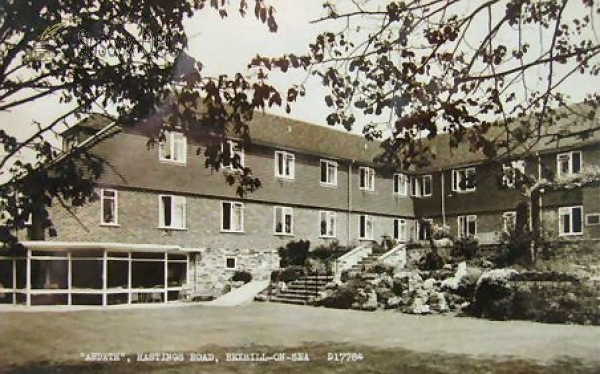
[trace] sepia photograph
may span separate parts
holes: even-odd
[[[600,1],[583,0],[0,0],[0,373],[364,373],[453,374],[600,373]]]

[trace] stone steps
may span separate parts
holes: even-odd
[[[331,275],[310,275],[301,277],[298,279],[289,283],[284,291],[278,291],[270,297],[268,301],[301,305],[306,305],[321,292],[322,292],[327,284],[333,281],[334,277]]]

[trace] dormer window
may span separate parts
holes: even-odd
[[[159,154],[159,159],[162,161],[184,164],[186,163],[187,149],[187,140],[184,134],[179,132],[165,132],[165,140],[160,143]]]
[[[469,167],[471,168],[457,169],[452,170],[452,191],[457,192],[470,192],[475,191],[476,187],[476,180],[475,182],[476,175],[476,171],[475,167]]]
[[[244,166],[244,152],[240,145],[236,142],[231,140],[227,140],[225,144],[221,144],[221,153],[222,151],[224,161],[222,163],[222,167],[231,170],[241,170]]]

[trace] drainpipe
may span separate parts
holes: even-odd
[[[349,164],[348,173],[348,198],[347,221],[347,245],[350,245],[351,237],[351,223],[352,201],[352,166],[356,160],[352,159]]]
[[[445,201],[445,179],[444,170],[440,168],[441,176],[441,202],[442,222],[443,226],[446,226],[446,222]]]
[[[541,231],[543,220],[543,195],[542,191],[540,191],[539,198],[539,227],[540,231]],[[542,173],[541,158],[538,151],[536,153],[538,168],[538,182],[542,177]]]

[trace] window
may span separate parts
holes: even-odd
[[[375,169],[368,167],[359,167],[359,189],[363,190],[374,191],[375,189]]]
[[[326,185],[337,186],[337,163],[332,161],[325,160],[321,160],[320,164],[321,168],[321,175],[320,179],[321,183]]]
[[[101,189],[101,225],[118,225],[118,194],[116,190],[110,189]]]
[[[516,225],[516,212],[512,211],[508,211],[510,212],[504,212],[502,216],[503,228],[503,232],[509,232],[515,229]]]
[[[276,206],[274,209],[274,234],[293,235],[293,211],[291,207],[287,207]]]
[[[243,204],[234,202],[222,202],[222,231],[233,232],[243,232]]]
[[[591,226],[600,225],[600,213],[593,213],[589,214],[586,214],[586,225]]]
[[[282,151],[275,151],[275,175],[280,178],[289,179],[295,179],[295,158],[294,154],[288,152]]]
[[[406,241],[407,239],[407,223],[405,219],[394,219],[394,226],[393,230],[394,236],[393,236],[395,240],[402,241]]]
[[[408,176],[404,174],[398,173],[399,174],[394,174],[393,181],[393,193],[400,196],[407,196],[408,194]]]
[[[577,174],[581,171],[582,159],[582,154],[578,150],[573,152],[563,153],[557,155],[557,176],[573,174]]]
[[[159,152],[159,159],[162,161],[169,161],[169,162],[185,164],[186,163],[187,149],[187,140],[184,134],[179,132],[170,132],[166,131],[165,134],[165,140],[160,143]]]
[[[159,195],[159,228],[180,229],[186,229],[186,198],[181,196],[165,195]]]
[[[452,191],[457,192],[470,192],[475,191],[476,187],[475,180],[476,174],[476,170],[473,166],[469,168],[461,169],[456,169],[452,170]]]
[[[477,215],[469,215],[467,216],[458,216],[458,236],[463,237],[476,236],[477,232]]]
[[[225,262],[226,268],[229,269],[236,269],[237,265],[237,262],[235,257],[226,257]]]
[[[415,236],[416,240],[421,241],[428,240],[429,238],[427,227],[427,226],[432,224],[434,220],[430,219],[424,218],[423,219],[417,220],[415,222]]]
[[[325,211],[320,211],[320,237],[336,237],[337,216],[335,212]]]
[[[432,195],[432,175],[425,175],[420,177],[413,177],[411,180],[411,196],[420,197],[427,197]]]
[[[576,235],[581,235],[583,232],[583,210],[581,206],[574,207],[563,207],[559,208],[559,236]]]
[[[221,147],[221,151],[223,154],[223,160],[222,167],[232,170],[241,170],[244,166],[244,152],[237,142],[230,140],[226,141],[227,148],[226,149],[222,143]]]
[[[515,160],[503,164],[503,168],[502,185],[508,188],[515,188],[515,182],[518,178],[519,175],[524,175],[525,171],[525,164],[524,160]]]
[[[373,238],[373,217],[369,215],[360,215],[359,218],[359,238],[361,239],[372,240]]]

